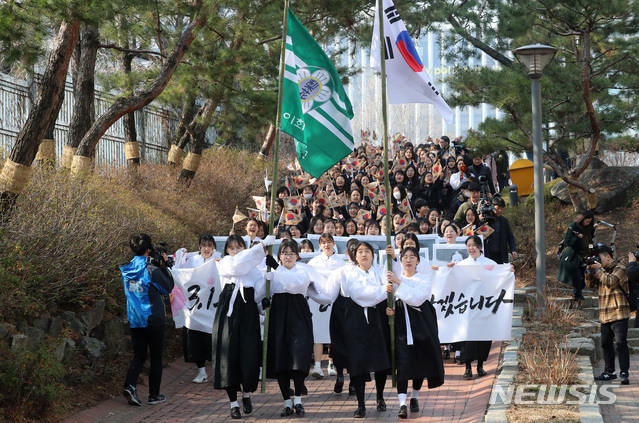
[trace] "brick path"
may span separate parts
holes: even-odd
[[[614,404],[606,405],[600,404],[602,418],[605,423],[616,423],[639,422],[639,372],[635,371],[639,368],[639,355],[635,354],[630,354],[630,369],[629,374],[630,380],[630,384],[625,386],[619,384],[619,379],[609,382],[595,382],[600,385],[609,384],[613,386],[612,391],[616,396],[616,400]],[[603,371],[604,363],[602,359],[593,366],[595,375],[599,375]],[[616,361],[617,369],[617,374],[619,374],[618,361]]]
[[[138,394],[143,403],[142,407],[129,406],[121,393],[95,407],[76,414],[67,419],[66,423],[109,422],[231,422],[229,404],[225,392],[214,390],[211,383],[195,384],[191,382],[196,373],[195,365],[178,359],[163,370],[162,393],[168,397],[165,403],[149,407],[146,402],[147,386],[138,385]],[[466,367],[453,364],[452,360],[445,360],[446,379],[442,387],[429,391],[425,384],[420,394],[420,413],[410,413],[409,420],[438,423],[459,422],[469,423],[483,421],[493,384],[502,342],[493,342],[489,360],[483,365],[489,376],[464,381],[461,377]],[[309,394],[302,399],[306,411],[305,420],[326,422],[352,421],[356,405],[355,396],[349,397],[347,391],[348,381],[345,385],[345,392],[339,395],[332,392],[335,378],[331,376],[318,381],[310,376],[306,383]],[[254,393],[253,398],[254,412],[249,416],[243,416],[242,420],[248,422],[273,420],[298,419],[295,415],[287,418],[280,418],[283,403],[276,380],[268,380],[265,394]],[[367,383],[366,395],[367,413],[366,419],[386,422],[399,420],[397,416],[399,407],[396,392],[389,379],[384,393],[388,411],[381,413],[375,410],[374,382]],[[325,369],[326,360],[322,363]]]

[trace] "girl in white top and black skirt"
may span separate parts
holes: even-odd
[[[412,379],[412,391],[410,405],[410,412],[419,412],[418,397],[424,378],[428,379],[428,387],[432,389],[442,385],[444,381],[444,366],[439,343],[436,313],[429,301],[431,293],[430,281],[426,273],[417,272],[417,267],[420,261],[419,252],[414,246],[402,249],[400,259],[403,269],[402,274],[398,276],[392,272],[387,272],[388,280],[394,283],[387,285],[387,292],[394,292],[396,300],[395,310],[387,308],[387,315],[395,314],[395,346],[397,377],[397,389],[400,405],[399,418],[408,418],[408,411],[406,403],[407,398],[408,380]]]
[[[354,418],[364,418],[366,413],[364,395],[365,383],[370,380],[370,373],[375,371],[375,377],[377,396],[377,411],[383,411],[387,410],[383,395],[387,376],[391,367],[390,362],[389,340],[390,334],[386,310],[387,305],[386,278],[382,278],[382,272],[380,268],[373,266],[374,251],[372,246],[367,242],[363,242],[358,245],[356,252],[356,260],[357,266],[345,272],[342,288],[343,293],[348,302],[345,309],[344,328],[348,358],[347,366],[358,402],[358,407],[354,414]]]
[[[237,395],[237,391],[242,391],[243,412],[249,415],[252,411],[250,393],[255,391],[258,385],[261,359],[261,330],[257,303],[263,299],[265,294],[265,280],[262,272],[257,269],[265,257],[265,246],[271,242],[271,237],[247,250],[244,239],[237,235],[230,235],[227,240],[224,249],[224,256],[218,264],[218,269],[222,290],[213,326],[212,342],[214,351],[213,358],[214,389],[226,389],[231,405],[231,418],[236,419],[241,418]]]
[[[294,412],[298,415],[304,415],[305,411],[301,401],[302,392],[304,388],[304,380],[308,375],[313,347],[313,329],[311,315],[306,297],[307,295],[320,304],[330,304],[331,298],[326,289],[326,279],[311,267],[303,263],[298,263],[299,255],[297,242],[291,239],[284,239],[280,245],[278,256],[280,264],[272,275],[268,275],[273,279],[271,287],[272,297],[268,334],[266,378],[277,378],[284,401],[284,408],[280,416],[289,416]],[[290,401],[290,382],[292,378],[294,385],[294,402]]]
[[[472,379],[473,376],[471,367],[472,361],[477,360],[477,377],[484,377],[487,373],[483,368],[483,364],[488,358],[491,347],[491,341],[466,341],[461,343],[461,361],[466,364],[466,369],[463,375],[463,379]],[[485,257],[482,252],[482,243],[481,238],[477,235],[471,235],[466,241],[466,245],[469,257],[457,263],[458,266],[475,265],[499,265],[494,261]],[[511,265],[511,271],[515,270]],[[452,262],[449,266],[454,265]]]

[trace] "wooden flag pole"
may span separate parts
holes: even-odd
[[[273,174],[271,186],[271,195],[269,225],[269,235],[273,235],[273,227],[275,219],[274,213],[276,196],[276,186],[278,178],[278,170],[280,147],[280,140],[281,122],[285,65],[286,43],[289,5],[289,0],[284,0],[283,28],[282,35],[280,66],[278,96],[276,124],[276,131],[274,145]],[[268,335],[270,308],[266,308],[265,313],[263,344],[261,393],[265,393],[266,387]],[[265,298],[270,299],[270,282],[267,278],[266,283],[266,289]],[[272,246],[268,246],[268,251],[270,255],[272,252]],[[267,267],[267,273],[271,271],[270,267]]]
[[[382,136],[384,148],[384,181],[386,193],[385,203],[387,212],[386,215],[386,233],[387,247],[392,245],[391,240],[392,220],[389,211],[389,207],[391,207],[391,194],[389,176],[388,151],[389,153],[388,142],[387,96],[386,87],[386,75],[385,58],[386,50],[385,46],[384,27],[383,0],[378,0],[378,8],[377,13],[379,21],[379,28],[381,76],[382,109],[383,127]],[[395,328],[394,315],[389,316],[390,332],[391,366],[392,387],[396,387],[395,342]],[[395,311],[394,297],[394,293],[388,293],[388,307]],[[392,272],[392,264],[391,260],[387,260],[387,270]],[[388,284],[393,284],[389,280]]]

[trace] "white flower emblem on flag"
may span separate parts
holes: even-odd
[[[332,90],[329,85],[331,81],[330,75],[325,69],[319,68],[313,72],[308,68],[301,68],[297,70],[298,82],[303,113],[305,114],[310,111],[331,99],[332,95]]]

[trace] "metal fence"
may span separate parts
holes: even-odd
[[[14,144],[20,130],[24,124],[33,105],[35,96],[34,81],[17,79],[9,75],[0,73],[0,157],[7,156]],[[178,124],[178,120],[171,116],[168,111],[158,107],[147,106],[135,112],[137,140],[140,144],[141,159],[148,162],[165,163],[170,145],[170,139]],[[95,160],[99,163],[109,163],[120,165],[125,164],[124,145],[124,130],[121,118],[108,129],[99,142],[95,150]],[[54,132],[56,143],[56,156],[61,158],[63,149],[66,143],[70,124],[73,113],[73,89],[71,83],[67,81],[64,101],[57,119]],[[96,89],[95,109],[97,118],[112,104],[112,97]],[[214,132],[211,128],[207,134],[206,143],[210,145],[214,144]]]

